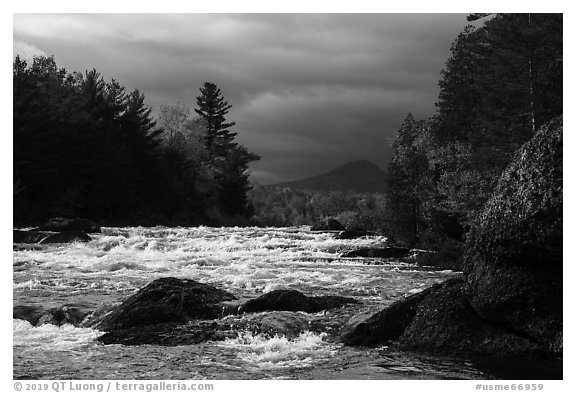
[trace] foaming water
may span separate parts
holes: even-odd
[[[103,228],[102,234],[93,234],[91,242],[19,248],[13,252],[14,278],[13,282],[14,304],[47,308],[70,304],[93,310],[122,300],[156,278],[169,276],[194,279],[228,290],[244,300],[277,289],[297,289],[309,295],[338,295],[354,297],[361,303],[347,310],[319,315],[298,315],[296,320],[316,325],[315,331],[304,330],[290,336],[278,335],[272,337],[241,331],[236,338],[220,342],[175,347],[103,345],[95,341],[102,332],[65,325],[61,327],[46,325],[35,327],[24,321],[14,319],[14,378],[110,378],[123,379],[210,378],[223,379],[246,378],[414,378],[412,374],[373,366],[375,353],[370,350],[343,347],[327,337],[327,333],[342,326],[356,313],[374,311],[402,297],[419,291],[457,273],[421,267],[395,260],[375,264],[368,260],[340,257],[341,252],[359,247],[384,245],[387,238],[380,236],[348,240],[335,239],[333,234],[312,232],[306,228],[222,228],[200,227],[192,228]],[[448,374],[435,374],[424,366],[421,375],[437,378]],[[475,377],[469,372],[461,372],[458,377]],[[247,315],[240,319],[254,318]]]
[[[239,333],[238,337],[234,339],[226,339],[220,346],[235,349],[239,359],[254,367],[265,369],[300,368],[305,368],[312,367],[329,358],[333,357],[336,352],[333,346],[323,341],[324,333],[318,334],[307,331],[302,333],[294,339],[290,339],[285,336],[278,336],[268,337],[262,334],[255,335],[249,332],[245,332]]]

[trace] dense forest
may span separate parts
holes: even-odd
[[[30,65],[17,56],[13,64],[14,172],[14,225],[33,224],[54,216],[82,216],[102,223],[122,225],[171,225],[220,224],[243,221],[253,213],[245,195],[249,188],[248,163],[260,158],[235,141],[235,134],[229,130],[234,124],[225,121],[230,107],[215,84],[206,81],[196,99],[195,116],[191,116],[188,108],[182,105],[163,106],[159,112],[158,119],[154,119],[142,93],[137,90],[130,92],[116,80],[106,82],[96,70],[71,73],[58,67],[53,57],[35,57]]]
[[[256,185],[248,193],[249,199],[254,208],[254,221],[260,225],[269,226],[290,226],[313,225],[327,217],[332,217],[348,228],[354,230],[370,230],[383,233],[387,233],[386,222],[386,199],[384,194],[378,193],[368,193],[336,191],[309,191],[292,189],[288,187],[266,186]]]
[[[451,53],[439,82],[440,91],[435,116],[426,120],[418,120],[408,113],[393,142],[394,155],[388,167],[389,191],[387,198],[388,221],[397,239],[407,244],[438,249],[458,256],[467,232],[474,221],[479,210],[489,197],[499,176],[520,146],[530,139],[538,128],[563,112],[563,38],[563,14],[473,14],[468,16],[469,21],[485,22],[479,27],[467,26],[451,46]]]

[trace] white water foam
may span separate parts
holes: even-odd
[[[40,353],[53,352],[67,352],[82,351],[86,346],[94,344],[96,339],[104,333],[90,328],[79,328],[69,324],[58,326],[50,324],[46,324],[36,327],[32,326],[28,321],[17,319],[13,319],[13,339],[14,351],[21,355],[26,352],[36,352]]]
[[[265,369],[298,368],[310,367],[323,359],[330,358],[335,354],[336,350],[334,346],[323,341],[325,333],[318,334],[313,332],[305,331],[297,337],[293,339],[289,339],[284,336],[277,336],[270,337],[260,334],[255,335],[248,332],[240,332],[237,338],[224,340],[219,346],[236,349],[238,358],[250,365]]]

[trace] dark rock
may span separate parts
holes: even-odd
[[[338,296],[325,296],[309,297],[296,290],[274,290],[263,295],[255,299],[250,300],[240,307],[241,312],[285,311],[301,311],[309,313],[315,313],[324,310],[341,307],[346,304],[357,303],[357,300],[350,298]]]
[[[78,327],[87,314],[87,312],[81,308],[69,305],[51,308],[47,310],[40,306],[24,305],[18,305],[13,307],[13,318],[25,320],[35,326],[39,326],[47,323],[59,326],[66,324],[71,324]]]
[[[295,338],[305,331],[310,330],[310,324],[305,314],[285,311],[272,311],[272,312],[249,314],[245,314],[241,319],[234,323],[234,329],[242,331],[247,331],[254,335],[263,335],[267,337],[279,336],[283,336],[289,339]]]
[[[333,218],[328,218],[319,222],[310,228],[311,231],[343,231],[347,229],[340,223],[340,222]]]
[[[391,247],[375,248],[362,248],[346,252],[341,254],[341,257],[347,257],[345,258],[354,257],[377,258],[402,258],[406,257],[410,255],[410,249],[404,247],[390,246]]]
[[[46,311],[41,306],[20,305],[13,306],[13,319],[21,319],[30,322],[33,326],[37,325],[39,320]]]
[[[562,118],[558,118],[546,125],[520,149],[513,161],[502,174],[492,196],[469,233],[466,244],[464,280],[451,279],[424,292],[414,315],[413,308],[399,304],[400,312],[397,318],[380,319],[382,323],[357,328],[358,336],[345,336],[345,342],[355,345],[367,343],[374,345],[368,338],[377,331],[386,337],[394,338],[405,327],[399,339],[400,345],[407,349],[443,353],[505,357],[534,355],[555,357],[562,352],[562,282],[562,233]],[[391,307],[380,314],[392,313]],[[400,327],[395,321],[402,317]]]
[[[61,326],[65,324],[71,324],[75,326],[79,326],[87,313],[76,307],[66,306],[61,307],[53,308],[49,310],[40,317],[36,324],[38,326],[45,324],[52,324],[57,326]]]
[[[92,240],[92,238],[84,232],[70,230],[72,231],[65,231],[60,233],[52,234],[41,240],[39,244],[65,243],[80,242],[88,242]]]
[[[13,243],[38,243],[42,240],[49,236],[51,233],[47,232],[33,231],[13,230]]]
[[[563,246],[563,147],[562,143],[563,123],[561,116],[542,127],[534,137],[522,147],[500,178],[492,196],[485,206],[467,239],[464,271],[467,275],[466,295],[475,311],[482,317],[541,343],[554,352],[562,352]]]
[[[336,237],[338,239],[354,239],[362,237],[371,236],[375,235],[371,232],[363,230],[344,230],[339,233]]]
[[[219,341],[229,338],[237,338],[240,332],[248,332],[254,335],[262,335],[266,337],[281,336],[293,339],[303,332],[309,330],[309,323],[303,315],[291,312],[271,312],[232,317],[216,320],[191,320],[187,324],[165,323],[155,325],[137,326],[126,329],[109,331],[97,339],[105,344],[142,345],[146,344],[170,346],[198,344],[207,341]]]
[[[223,309],[223,302],[236,299],[232,294],[218,288],[192,280],[168,277],[155,280],[108,313],[91,321],[91,325],[101,330],[109,331],[156,324],[169,323],[183,324],[192,319],[212,319],[220,317]]]
[[[152,345],[173,346],[198,344],[207,341],[219,341],[237,336],[237,332],[234,332],[228,327],[212,321],[193,321],[187,324],[169,323],[163,323],[155,325],[134,326],[126,329],[109,331],[97,339],[104,344],[141,345]]]
[[[462,292],[464,284],[464,279],[450,279],[438,285],[433,286],[420,303],[415,315],[399,340],[402,347],[407,349],[446,354],[465,355],[490,354],[500,356],[507,356],[511,354],[534,353],[539,351],[540,347],[531,340],[513,333],[502,327],[484,320],[480,317],[470,305]]]
[[[63,232],[66,231],[81,231],[87,233],[101,233],[101,227],[97,224],[87,219],[81,218],[71,218],[55,217],[57,218],[52,218],[45,224],[37,228],[36,230],[41,231]]]
[[[413,319],[420,304],[427,295],[431,292],[434,286],[423,291],[396,302],[379,312],[368,317],[353,318],[349,323],[342,333],[341,340],[345,345],[358,346],[377,346],[399,338],[404,332]]]

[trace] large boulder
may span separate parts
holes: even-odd
[[[61,232],[68,231],[81,231],[87,233],[101,233],[101,227],[97,224],[90,220],[82,218],[72,218],[56,217],[51,219],[43,225],[37,228],[36,230],[41,231]]]
[[[529,339],[517,335],[503,327],[485,320],[480,317],[470,305],[463,293],[464,279],[457,278],[448,280],[432,287],[430,291],[426,293],[419,305],[412,319],[398,340],[403,348],[445,354],[489,354],[501,356],[538,352],[541,348]]]
[[[398,343],[404,348],[440,353],[499,356],[556,355],[562,352],[562,179],[562,118],[558,118],[546,125],[528,142],[522,147],[500,178],[491,198],[487,203],[469,234],[466,244],[464,279],[451,279],[420,294],[420,298],[408,298],[375,315],[343,336],[344,343],[351,345],[375,345],[398,338]]]
[[[240,312],[285,311],[301,311],[309,313],[314,313],[325,310],[342,307],[347,304],[359,303],[356,299],[338,296],[307,296],[296,290],[274,290],[254,299],[250,300],[240,307]]]
[[[142,326],[169,323],[183,324],[194,319],[214,319],[220,317],[225,306],[224,302],[237,299],[231,294],[218,288],[192,280],[168,277],[155,280],[137,292],[111,311],[90,321],[90,325],[104,331],[123,330]]]
[[[401,336],[412,321],[420,304],[427,295],[432,291],[433,287],[395,302],[388,307],[368,317],[362,316],[352,319],[344,330],[341,337],[342,342],[346,345],[357,346],[368,346],[372,347],[384,344],[397,339]]]
[[[562,165],[563,149],[562,141],[563,125],[561,116],[541,128],[537,134],[521,148],[513,162],[507,167],[500,178],[492,196],[485,206],[467,239],[464,270],[467,275],[466,295],[471,305],[481,317],[549,346],[552,351],[562,351],[563,249],[563,169]]]

